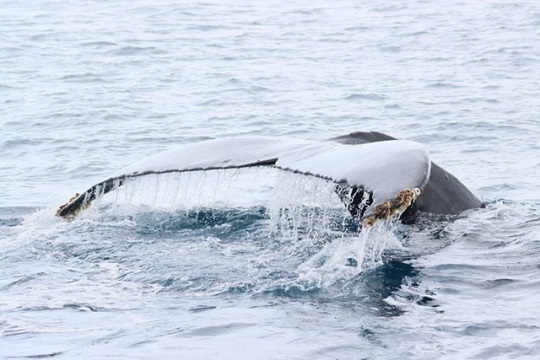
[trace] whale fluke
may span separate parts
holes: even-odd
[[[446,215],[459,213],[465,210],[481,207],[482,203],[455,177],[431,161],[424,145],[410,141],[398,140],[386,134],[374,132],[356,132],[321,142],[267,137],[247,137],[218,139],[183,145],[131,165],[119,171],[81,194],[77,194],[58,209],[56,215],[65,218],[71,218],[87,207],[97,198],[123,185],[127,179],[153,174],[265,166],[323,178],[335,182],[335,191],[351,215],[363,226],[368,226],[379,220],[401,214],[401,220],[407,223],[413,222],[420,212]]]

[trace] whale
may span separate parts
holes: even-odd
[[[221,169],[238,169],[252,167],[272,167],[282,170],[321,178],[333,182],[335,192],[355,221],[362,227],[371,226],[379,221],[398,217],[405,223],[412,223],[423,213],[447,215],[460,213],[466,210],[481,207],[482,203],[455,177],[431,161],[427,148],[418,142],[397,139],[385,134],[376,132],[356,132],[322,141],[261,136],[223,138],[185,144],[134,163],[116,172],[106,179],[75,195],[57,210],[56,215],[71,220],[98,198],[120,187],[131,179],[148,175],[178,172],[207,171]]]

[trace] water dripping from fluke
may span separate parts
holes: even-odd
[[[163,236],[167,238],[178,236],[209,236],[219,238],[222,243],[246,243],[247,248],[253,240],[276,253],[268,255],[289,259],[290,270],[297,274],[296,280],[287,280],[305,289],[325,288],[339,281],[348,282],[369,270],[383,264],[383,253],[390,249],[402,249],[401,244],[395,235],[399,221],[400,212],[392,212],[389,219],[382,218],[364,227],[352,218],[335,192],[335,183],[329,180],[270,168],[250,168],[246,169],[219,170],[179,173],[154,174],[131,179],[115,191],[100,197],[94,207],[95,211],[86,212],[82,219],[91,216],[93,221],[122,224],[127,218],[136,235],[142,237]]]
[[[322,246],[298,267],[299,281],[308,287],[327,288],[338,282],[350,282],[367,271],[383,265],[385,260],[385,253],[394,250],[403,250],[403,246],[397,237],[396,232],[400,221],[396,217],[363,229],[359,232],[350,233],[342,232]]]

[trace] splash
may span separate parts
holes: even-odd
[[[325,288],[338,281],[348,281],[366,271],[382,264],[384,253],[391,250],[404,250],[402,245],[396,234],[400,225],[399,217],[420,192],[416,189],[405,189],[395,201],[382,204],[378,209],[384,207],[390,209],[382,215],[375,211],[360,230],[359,225],[349,214],[335,192],[335,184],[325,180],[288,173],[281,173],[268,204],[270,219],[270,228],[276,238],[290,242],[290,252],[304,252],[310,255],[297,267],[299,276],[295,285],[300,285],[304,290],[309,291],[314,288]]]
[[[379,222],[372,226],[363,229],[358,233],[344,233],[338,238],[328,244],[298,268],[299,274],[299,281],[309,287],[327,288],[338,281],[349,281],[366,271],[382,264],[385,251],[404,248],[396,235],[399,222],[398,217]]]
[[[335,185],[331,181],[274,169],[245,169],[153,175],[134,179],[115,191],[106,194],[73,221],[64,221],[53,216],[51,211],[39,212],[26,220],[20,234],[25,246],[20,241],[16,249],[29,248],[38,257],[68,264],[113,264],[118,267],[118,282],[145,286],[165,292],[179,292],[190,296],[244,293],[258,295],[302,297],[324,292],[328,294],[345,293],[356,286],[369,270],[388,260],[387,250],[401,247],[396,235],[397,218],[377,222],[374,226],[360,230],[335,192]]]
[[[99,197],[95,205],[83,213],[81,219],[94,219],[102,214],[117,216],[160,211],[178,216],[179,211],[188,214],[203,212],[209,209],[246,209],[265,206],[266,226],[262,227],[272,241],[284,244],[284,255],[301,259],[298,270],[302,279],[312,278],[313,282],[322,284],[357,275],[363,271],[381,264],[383,251],[401,246],[395,235],[399,214],[392,214],[391,219],[380,219],[361,230],[335,194],[335,183],[323,179],[270,168],[239,169],[178,173],[154,174],[132,179],[116,190]]]

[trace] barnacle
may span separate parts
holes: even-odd
[[[417,199],[421,192],[417,187],[413,189],[405,189],[401,191],[393,201],[387,201],[381,204],[377,205],[371,215],[362,221],[362,225],[365,227],[374,225],[377,221],[381,220],[382,221],[390,219],[392,216],[400,214],[404,211]]]

